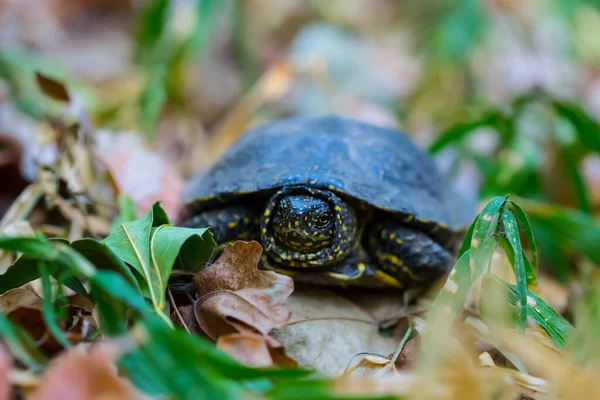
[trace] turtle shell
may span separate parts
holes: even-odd
[[[197,210],[229,202],[240,196],[280,188],[284,186],[302,184],[312,187],[328,189],[356,199],[379,209],[409,217],[413,216],[414,220],[453,230],[460,230],[471,222],[475,210],[473,201],[463,198],[440,172],[433,161],[403,133],[336,116],[313,118],[291,118],[281,120],[250,130],[238,141],[207,171],[192,177],[183,190],[183,200]]]

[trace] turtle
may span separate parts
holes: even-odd
[[[220,245],[239,240],[260,242],[263,248],[259,268],[290,276],[299,283],[350,287],[409,289],[426,288],[450,270],[456,255],[458,241],[474,216],[474,203],[461,193],[440,171],[434,161],[403,132],[336,115],[310,117],[287,117],[250,129],[209,168],[192,176],[185,185],[182,194],[189,214],[183,225],[189,227],[209,227]]]

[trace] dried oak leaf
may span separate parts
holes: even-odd
[[[267,367],[275,364],[285,366],[296,367],[297,363],[286,355],[281,346],[274,347],[270,346],[270,341],[266,340],[264,336],[250,333],[233,333],[218,337],[216,347],[227,353],[242,363],[254,367]]]
[[[116,360],[119,354],[119,349],[112,343],[100,343],[88,347],[78,346],[73,348],[55,359],[41,377],[39,385],[29,398],[33,400],[60,399],[64,400],[123,399],[147,399],[148,397],[139,392],[130,382],[118,375]]]
[[[195,304],[195,316],[202,330],[213,340],[225,334],[260,332],[272,347],[278,347],[278,343],[267,335],[274,328],[282,327],[289,319],[290,313],[283,305],[294,289],[293,280],[289,277],[269,271],[263,271],[256,269],[263,249],[257,241],[248,242],[236,241],[235,243],[226,245],[222,254],[213,265],[197,273],[193,280],[199,297]]]

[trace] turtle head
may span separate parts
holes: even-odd
[[[312,253],[331,245],[331,239],[333,235],[333,214],[327,201],[320,198],[309,195],[291,195],[281,199],[274,212],[273,219],[273,229],[276,240],[282,245],[296,251],[306,253]]]
[[[290,186],[282,189],[273,195],[267,205],[261,224],[261,240],[265,250],[265,255],[271,258],[274,264],[284,267],[323,267],[340,262],[344,258],[353,250],[354,246],[360,235],[356,216],[352,208],[331,191],[301,186]]]

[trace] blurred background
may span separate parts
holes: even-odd
[[[135,203],[146,211],[150,200],[162,199],[171,210],[178,210],[177,195],[186,178],[209,165],[248,128],[283,116],[334,113],[405,131],[431,153],[466,193],[482,199],[509,194],[524,207],[532,221],[546,271],[565,283],[583,265],[600,263],[600,233],[596,221],[600,205],[600,4],[593,0],[277,0],[0,0],[0,164],[2,213],[30,181],[39,180],[48,165],[60,165],[54,189],[45,189],[44,195],[61,193],[60,180],[93,197],[90,180],[73,184],[72,170],[81,171],[76,148],[57,137],[56,117],[69,118],[88,128],[89,150],[110,170],[115,188],[131,195]],[[44,94],[35,80],[36,70],[68,87],[68,107],[60,106],[62,86],[47,82]],[[65,149],[72,149],[73,161],[64,168]]]

